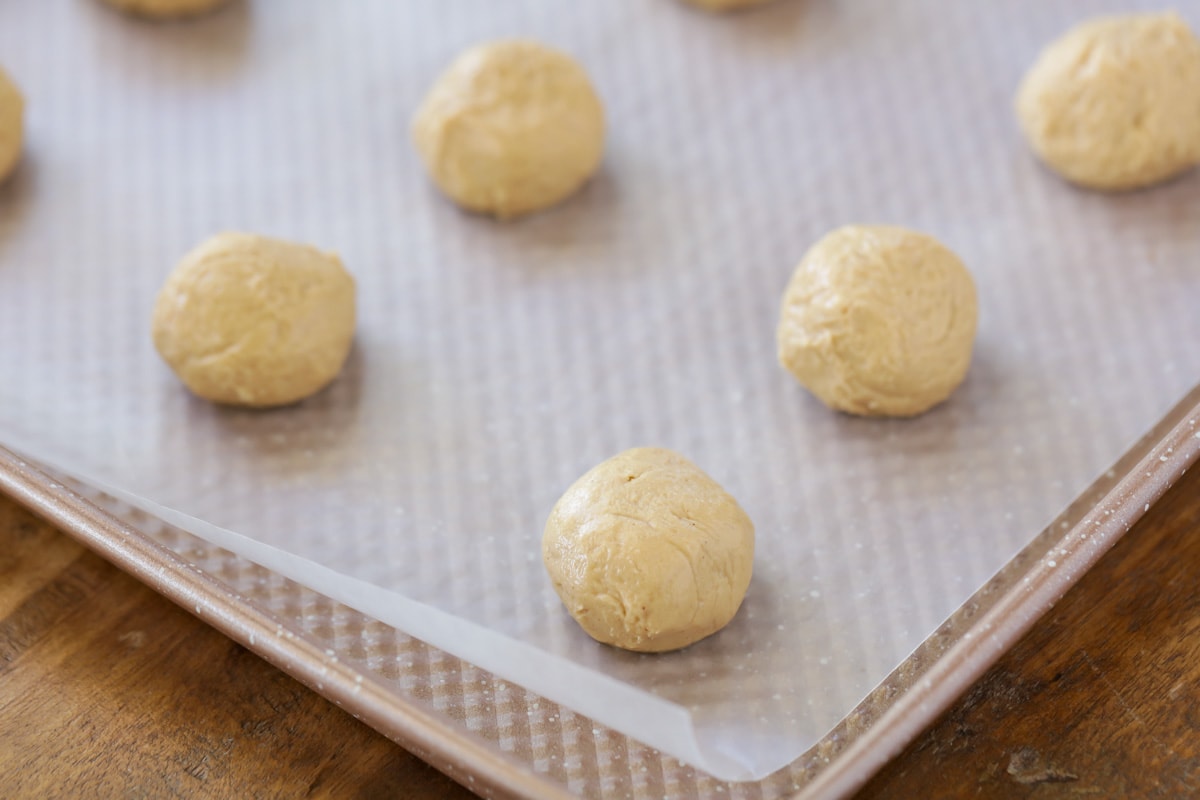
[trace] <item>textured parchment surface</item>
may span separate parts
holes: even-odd
[[[367,597],[365,611],[727,779],[763,776],[805,750],[1200,378],[1200,175],[1132,195],[1074,191],[1035,164],[1015,131],[1010,96],[1039,47],[1078,19],[1116,6],[1095,2],[968,3],[788,0],[735,17],[710,17],[669,1],[244,2],[187,25],[146,25],[82,0],[0,8],[0,61],[27,94],[29,153],[0,196],[0,440],[120,493],[198,533],[257,556],[335,598]],[[681,653],[653,658],[619,653],[591,643],[561,610],[539,562],[540,528],[554,500],[577,475],[615,451],[644,443],[676,448],[738,496],[760,532],[755,579],[742,613],[725,632]],[[981,324],[973,370],[950,403],[914,421],[862,420],[828,413],[775,364],[773,335],[780,293],[803,250],[832,227],[849,222],[902,223],[937,235],[969,264],[980,288]],[[150,348],[148,312],[166,271],[199,239],[228,228],[305,240],[338,251],[359,280],[361,327],[348,370],[330,390],[294,408],[265,413],[217,409],[188,396]],[[430,188],[408,143],[408,119],[426,87],[455,53],[480,39],[533,35],[576,54],[590,72],[609,110],[610,142],[602,173],[577,197],[554,211],[509,226],[459,213]],[[1180,7],[1200,27],[1200,6]]]

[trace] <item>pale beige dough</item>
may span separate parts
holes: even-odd
[[[1044,163],[1073,183],[1102,190],[1126,190],[1164,181],[1200,163],[1200,42],[1177,13],[1170,12],[1104,17],[1079,25],[1048,46],[1025,76],[1017,93],[1016,108],[1020,124],[1031,147]]]
[[[121,11],[148,18],[157,19],[179,18],[197,15],[211,11],[229,2],[229,0],[102,0],[107,4]]]
[[[153,312],[152,335],[158,352],[194,394],[217,403],[256,407],[272,407],[296,402],[322,389],[336,377],[347,358],[355,328],[355,283],[336,256],[309,246],[243,233],[222,233],[209,239],[187,254],[167,279],[158,296]]]
[[[21,94],[15,85],[4,71],[0,68],[0,181],[4,180],[14,169],[20,158],[23,145],[23,130],[24,102]]]
[[[710,11],[720,12],[738,10],[766,4],[773,0],[683,0],[689,4]]]
[[[568,55],[530,40],[500,41],[476,47],[459,56],[438,79],[415,114],[412,131],[416,149],[437,186],[463,208],[507,219],[549,207],[577,191],[598,168],[604,148],[605,126],[603,107],[584,70]]]
[[[542,557],[555,589],[570,614],[589,635],[600,642],[633,651],[658,652],[683,648],[718,631],[734,617],[750,584],[754,552],[754,525],[734,498],[691,462],[671,450],[638,447],[621,453],[592,468],[574,483],[558,501],[545,524]]]
[[[777,337],[779,360],[805,387],[831,408],[858,415],[907,417],[920,414],[947,398],[965,377],[971,358],[978,316],[975,286],[969,272],[954,254],[930,236],[895,226],[847,226],[831,232],[810,249],[795,271],[784,295]]]

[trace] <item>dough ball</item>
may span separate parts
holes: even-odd
[[[954,254],[930,236],[894,226],[845,226],[825,236],[803,257],[785,292],[777,335],[779,360],[805,387],[831,408],[854,414],[872,416],[914,416],[945,400],[964,378],[970,362],[977,321],[976,291],[970,274]]]
[[[319,391],[335,378],[348,356],[355,325],[355,284],[337,257],[308,246],[242,233],[223,233],[209,239],[186,255],[160,290],[153,312],[152,334],[158,352],[194,394],[217,403],[256,407],[272,407],[296,402]]]
[[[772,0],[684,0],[689,4],[709,11],[718,12],[733,11],[763,5]]]
[[[602,157],[605,125],[603,107],[583,69],[570,56],[532,41],[505,41],[477,46],[457,58],[431,89],[414,117],[413,134],[415,145],[432,178],[445,193],[465,209],[510,219],[551,206],[577,191],[596,170]]]
[[[620,453],[588,471],[567,490],[549,515],[543,538],[543,558],[554,587],[570,614],[590,636],[605,644],[642,652],[661,652],[685,647],[718,631],[734,617],[750,584],[754,551],[754,526],[735,500],[699,468],[675,452],[657,448],[636,448]]]
[[[0,69],[0,180],[6,178],[14,169],[20,157],[23,141],[23,125],[24,101],[19,91],[4,71]]]
[[[1176,13],[1107,16],[1080,25],[1047,47],[1025,76],[1017,93],[1016,108],[1022,130],[1034,151],[1050,167],[1075,184],[1105,190],[1133,189],[1163,181],[1200,163],[1200,42]]]
[[[103,0],[109,5],[123,12],[154,19],[172,19],[198,15],[215,9],[226,4],[230,0]]]

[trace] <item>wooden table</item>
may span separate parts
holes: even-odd
[[[457,798],[471,795],[373,731],[7,500],[0,497],[0,783],[5,797],[332,797]],[[861,793],[868,798],[965,797],[1180,797],[1200,794],[1200,467],[1191,471],[1016,648]]]

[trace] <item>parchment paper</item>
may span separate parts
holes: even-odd
[[[97,2],[60,0],[0,7],[0,61],[28,95],[28,153],[0,197],[0,442],[79,476],[200,535],[725,779],[760,778],[804,752],[1200,377],[1200,179],[1194,174],[1153,190],[1108,196],[1073,190],[1036,164],[1016,133],[1010,102],[1017,79],[1040,47],[1075,21],[1102,11],[1153,6],[1058,0],[991,3],[784,0],[750,13],[714,18],[670,1],[559,3],[531,0],[419,3],[258,0],[182,25],[152,25],[111,13]],[[593,644],[563,612],[540,566],[540,529],[554,500],[581,472],[619,450],[643,443],[675,448],[694,460],[739,498],[759,530],[755,578],[742,612],[724,632],[680,653],[650,658]],[[903,224],[933,233],[963,257],[978,281],[982,320],[970,377],[949,403],[913,421],[862,420],[829,413],[775,364],[774,331],[780,294],[802,252],[829,229],[852,221]],[[151,349],[147,327],[154,294],[179,256],[208,235],[228,228],[288,237],[339,251],[359,282],[360,332],[347,370],[331,389],[296,407],[264,413],[216,408],[188,396]],[[430,187],[408,142],[408,118],[436,74],[466,45],[514,34],[539,38],[575,54],[591,73],[610,114],[605,167],[582,193],[556,210],[509,225],[459,213]],[[1200,6],[1180,8],[1198,26]]]

